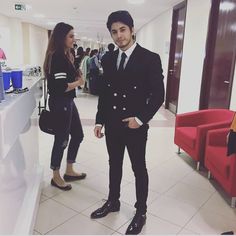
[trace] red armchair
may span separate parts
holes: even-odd
[[[207,136],[205,154],[205,166],[208,170],[208,179],[212,175],[228,194],[232,197],[231,204],[232,207],[235,207],[236,199],[236,153],[229,156],[226,155],[227,152],[226,137],[229,131],[229,128],[224,128],[222,129],[212,130],[208,132]]]
[[[229,127],[232,121],[235,112],[225,109],[209,109],[207,110],[203,110],[176,115],[175,131],[174,142],[179,148],[177,153],[180,153],[180,148],[190,155],[197,163],[197,171],[200,167],[200,164],[204,164],[205,143],[208,130]]]

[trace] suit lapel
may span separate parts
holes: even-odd
[[[113,72],[117,72],[117,60],[119,52],[118,48],[114,53],[112,57],[112,61],[111,65],[112,63],[112,68]]]
[[[137,65],[138,56],[139,48],[140,47],[137,43],[137,45],[133,51],[128,61],[124,70],[125,73],[129,73],[129,72],[134,70]]]

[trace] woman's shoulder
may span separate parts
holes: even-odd
[[[56,51],[52,53],[52,58],[55,59],[62,60],[66,60],[65,54],[64,54],[61,52]]]

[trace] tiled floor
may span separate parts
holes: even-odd
[[[161,108],[150,124],[147,152],[147,163],[150,181],[149,192],[147,222],[141,234],[218,234],[224,231],[232,230],[236,231],[236,211],[230,207],[226,196],[214,181],[209,182],[204,171],[196,172],[194,162],[183,152],[179,157],[176,153],[177,147],[173,144],[174,124],[174,115],[166,110]],[[133,206],[135,201],[134,184],[134,179],[127,153],[125,154],[124,169],[121,191],[121,210],[117,213],[111,213],[107,217],[96,220],[90,220],[90,213],[98,207],[102,205],[107,196],[108,188],[108,160],[104,138],[98,141],[93,135],[93,128],[97,102],[97,97],[81,93],[75,100],[82,120],[85,137],[78,154],[76,168],[81,172],[86,172],[88,176],[85,180],[72,183],[73,189],[67,193],[50,186],[51,172],[49,168],[50,155],[53,139],[50,135],[40,133],[40,162],[45,167],[44,178],[44,185],[35,227],[34,234],[72,235],[97,234],[124,234],[126,229],[132,218],[135,210]],[[62,174],[66,163],[63,162]]]

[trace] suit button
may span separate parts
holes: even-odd
[[[127,108],[123,107],[123,111],[127,110],[125,109]]]
[[[109,84],[106,86],[110,87],[112,85]]]
[[[135,87],[134,85],[134,89],[137,89],[136,85]]]
[[[113,108],[115,111],[117,107],[115,106],[113,106]]]
[[[114,93],[114,96],[117,96],[117,93]]]
[[[123,97],[126,98],[126,95],[124,93]]]

